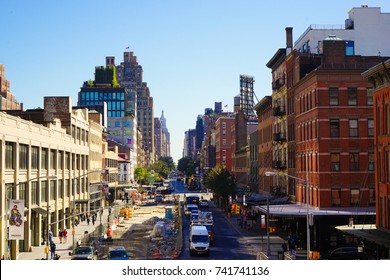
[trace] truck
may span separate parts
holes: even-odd
[[[185,205],[192,204],[196,204],[199,208],[199,202],[200,200],[198,195],[196,195],[190,194],[189,196],[185,195],[185,201],[184,199]]]

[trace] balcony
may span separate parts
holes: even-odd
[[[286,114],[286,110],[285,106],[278,105],[278,106],[273,107],[273,116],[282,116]]]
[[[286,169],[287,168],[286,161],[278,160],[274,160],[273,162],[272,160],[272,165],[273,169],[282,170]]]
[[[286,139],[286,133],[284,132],[277,132],[279,133],[274,133],[273,136],[273,140],[277,142],[281,142],[286,141],[287,137]]]

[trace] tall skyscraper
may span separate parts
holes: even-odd
[[[150,92],[146,82],[143,82],[143,70],[136,57],[133,52],[124,52],[123,62],[116,66],[118,83],[123,87],[127,89],[131,100],[128,105],[134,111],[136,111],[135,119],[137,120],[138,127],[141,131],[142,135],[142,148],[146,151],[147,161],[152,164],[155,155],[154,134],[154,114],[153,97],[150,96]],[[106,57],[106,63],[115,64],[115,59],[112,57]]]
[[[5,69],[4,65],[0,64],[0,110],[18,110],[22,109],[22,104],[18,103],[15,97],[15,95],[10,92],[10,83],[5,77]]]

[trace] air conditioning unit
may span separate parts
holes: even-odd
[[[354,29],[354,24],[352,19],[346,19],[345,22],[345,29]]]

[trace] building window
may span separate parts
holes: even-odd
[[[43,169],[47,169],[48,165],[47,166],[48,156],[48,149],[46,148],[42,148],[41,155],[41,168]]]
[[[372,119],[368,119],[368,136],[372,136],[370,137],[374,136],[374,120]]]
[[[116,121],[115,123],[115,127],[121,127],[121,122],[120,121]]]
[[[360,202],[360,193],[359,189],[351,189],[350,194],[351,206],[359,206]]]
[[[375,169],[375,161],[374,152],[369,152],[368,155],[368,170],[370,171],[374,171]]]
[[[38,183],[37,181],[33,181],[32,183],[31,181],[31,204],[34,205],[38,204],[38,189],[37,185],[38,187]]]
[[[340,171],[340,154],[338,153],[331,153],[331,171]]]
[[[22,169],[28,169],[28,146],[26,145],[20,144],[19,147],[19,168]]]
[[[339,121],[338,119],[331,119],[330,122],[330,135],[332,138],[336,138],[340,136],[340,132]]]
[[[24,206],[28,206],[27,205],[26,197],[27,199],[26,190],[26,183],[19,183],[19,195],[18,199],[20,200],[24,200]]]
[[[50,150],[50,167],[51,169],[55,169],[56,167],[56,150]]]
[[[356,119],[353,119],[349,120],[349,136],[352,137],[357,137],[358,135],[358,120]]]
[[[31,168],[34,169],[38,169],[39,167],[39,147],[34,147],[34,145],[31,149]]]
[[[70,154],[71,153],[67,152],[65,154],[65,165],[67,170],[71,169],[70,168]]]
[[[222,145],[226,145],[226,139],[222,139]]]
[[[350,171],[358,171],[359,169],[359,153],[350,153],[349,157],[350,161]]]
[[[64,192],[64,198],[67,197],[71,197],[71,195],[73,195],[71,192],[70,180],[69,179],[65,179]]]
[[[348,105],[355,106],[357,105],[357,88],[348,88]]]
[[[338,105],[339,93],[339,89],[337,88],[329,88],[329,105],[332,106],[336,106]]]
[[[64,152],[63,151],[59,151],[58,154],[58,163],[59,169],[60,169],[62,170],[64,166],[63,161],[63,156]]]
[[[57,184],[58,186],[58,198],[64,198],[64,193],[63,182],[62,180],[58,180]],[[54,180],[53,182],[55,182]]]
[[[47,181],[41,181],[41,193],[40,191],[41,195],[41,200],[40,198],[41,203],[46,202],[47,202]]]
[[[332,189],[331,192],[331,200],[332,206],[341,206],[341,189]]]
[[[6,169],[14,169],[14,143],[10,142],[6,142],[5,153],[5,163]]]
[[[226,130],[222,130],[222,135],[225,136],[226,134]]]
[[[51,180],[50,183],[50,200],[55,200],[56,198],[56,182],[55,180]]]
[[[373,95],[372,88],[368,88],[366,89],[366,93],[367,99],[366,97],[367,103],[367,105],[373,105]]]
[[[225,129],[226,129],[226,122],[222,122],[222,128]]]

